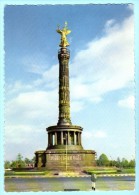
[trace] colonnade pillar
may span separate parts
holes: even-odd
[[[63,131],[61,131],[61,145],[63,145]]]
[[[81,136],[80,132],[78,133],[79,137],[79,145],[81,145]]]
[[[52,145],[52,133],[50,133],[50,145]]]
[[[48,145],[50,145],[50,133],[48,133]]]
[[[55,145],[57,145],[57,132],[55,132]]]
[[[71,144],[69,143],[69,139],[70,135],[69,136],[69,132],[68,130],[67,137],[67,145]]]
[[[58,137],[57,132],[50,132],[52,133],[48,133],[48,144],[51,145],[57,145],[58,141],[57,142]],[[71,135],[73,140],[72,144],[74,145],[81,145],[81,134],[82,133],[73,131],[72,135]],[[70,145],[71,144],[70,141],[70,131],[68,131],[66,132],[67,136],[67,140],[66,141],[67,145]],[[60,134],[60,144],[62,145],[64,144],[63,139],[63,131],[61,131]]]
[[[76,135],[74,130],[74,145],[76,145]]]

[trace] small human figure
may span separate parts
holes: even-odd
[[[92,190],[96,191],[95,190],[95,183],[97,178],[96,174],[91,174],[92,187]]]
[[[65,47],[69,46],[69,44],[67,40],[67,37],[66,37],[70,32],[71,34],[71,30],[68,30],[67,27],[67,22],[65,22],[65,25],[63,29],[59,29],[59,24],[58,27],[57,31],[60,35],[61,33],[61,42],[59,46],[61,47]]]

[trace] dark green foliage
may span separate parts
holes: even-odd
[[[119,157],[117,159],[116,167],[120,168],[121,166],[121,161]]]
[[[129,163],[128,160],[127,160],[124,158],[123,157],[121,164],[123,168],[128,168],[129,167]]]
[[[129,165],[129,167],[134,168],[135,166],[135,160],[130,160]]]
[[[97,165],[100,166],[108,166],[109,164],[109,159],[108,158],[105,154],[101,154],[97,162]]]
[[[11,166],[13,168],[22,168],[26,166],[26,164],[24,160],[23,159],[22,155],[19,153],[17,156],[16,160],[14,161],[12,161]]]
[[[101,154],[99,158],[98,158],[96,162],[97,166],[105,166],[116,167],[120,169],[118,170],[125,168],[123,169],[128,168],[134,168],[135,166],[135,159],[128,161],[128,160],[124,158],[121,160],[120,159],[118,156],[117,160],[109,160],[107,156],[105,155],[107,154],[102,153],[104,154]]]
[[[24,161],[26,164],[30,164],[31,162],[31,160],[27,158],[26,157]]]
[[[4,166],[5,169],[9,169],[11,166],[11,165],[10,161],[5,161]]]
[[[5,166],[4,164],[5,168],[5,169],[14,168],[25,168],[29,166],[30,165],[34,165],[35,161],[35,156],[31,159],[27,158],[23,159],[23,156],[19,153],[16,158],[16,160],[11,161],[13,162],[7,161],[5,161]]]

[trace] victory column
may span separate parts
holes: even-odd
[[[61,43],[58,45],[62,48],[59,51],[58,55],[59,63],[59,118],[58,125],[62,125],[66,124],[71,125],[70,114],[70,107],[69,82],[69,68],[68,64],[70,56],[70,52],[69,51],[66,47],[70,45],[69,44],[66,37],[71,31],[67,29],[67,23],[65,23],[65,27],[61,30],[59,29],[59,25],[57,31],[61,36]]]
[[[67,22],[65,22],[65,26],[61,30],[58,25],[57,33],[61,34],[60,50],[58,51],[59,69],[59,117],[57,125],[51,126],[46,129],[48,133],[48,146],[46,150],[38,151],[35,152],[36,157],[36,161],[35,165],[38,169],[42,167],[51,170],[65,170],[65,166],[67,170],[77,170],[77,166],[81,171],[85,167],[95,166],[95,160],[96,152],[93,150],[84,150],[81,143],[81,137],[83,128],[79,126],[72,125],[70,117],[70,102],[69,79],[69,64],[70,52],[67,48],[69,45],[67,38],[67,35],[72,32],[67,28]]]

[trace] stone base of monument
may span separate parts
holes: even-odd
[[[84,167],[91,167],[96,165],[95,158],[95,156],[96,152],[92,150],[72,150],[54,149],[47,149],[49,150],[37,151],[35,152],[36,158],[36,162],[35,167],[38,168],[44,168],[48,170],[67,171],[71,170],[80,171],[84,170]]]
[[[35,152],[36,158],[35,163],[35,167],[37,168],[41,168],[54,171],[52,170],[63,171],[72,170],[76,171],[84,170],[84,167],[92,167],[96,165],[95,159],[96,155],[96,152],[92,150],[84,150],[81,143],[81,136],[83,128],[79,126],[75,125],[58,125],[54,126],[51,126],[47,128],[48,136],[48,146],[46,150],[38,151]]]

